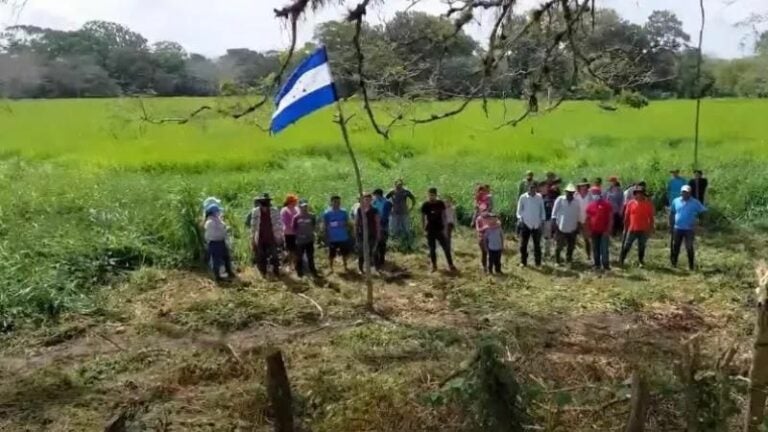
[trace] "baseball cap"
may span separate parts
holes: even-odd
[[[576,188],[574,184],[573,183],[569,183],[565,188],[565,192],[569,192],[574,193],[576,192]]]
[[[689,185],[685,185],[681,188],[681,192],[692,192],[692,189]]]

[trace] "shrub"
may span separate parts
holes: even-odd
[[[618,97],[618,102],[625,105],[629,106],[633,108],[640,109],[646,107],[649,103],[648,99],[640,93],[636,92],[628,91],[624,90]]]

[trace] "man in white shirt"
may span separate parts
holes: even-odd
[[[591,236],[586,225],[586,210],[589,203],[589,196],[588,192],[589,188],[589,182],[584,179],[580,183],[576,185],[577,189],[577,193],[575,195],[575,200],[579,203],[580,209],[579,222],[581,225],[581,231],[584,242],[587,259],[592,259],[591,248]]]
[[[555,255],[557,264],[562,264],[562,249],[567,246],[566,253],[566,261],[568,264],[572,263],[573,252],[575,248],[575,243],[580,230],[581,220],[581,204],[575,199],[576,188],[572,183],[565,187],[565,195],[557,198],[554,204],[552,214],[552,218],[556,223],[557,242]]]
[[[522,266],[527,266],[528,258],[528,245],[529,241],[533,236],[534,248],[534,256],[536,266],[540,266],[542,261],[541,246],[542,225],[546,219],[545,207],[542,196],[536,192],[536,185],[531,183],[527,194],[521,195],[518,201],[517,210],[518,227],[521,238],[520,250]]]

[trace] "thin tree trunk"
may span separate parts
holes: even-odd
[[[757,432],[760,428],[764,421],[764,411],[768,391],[768,294],[766,287],[768,280],[768,267],[763,261],[756,269],[758,279],[757,300],[757,315],[753,353],[752,365],[750,373],[749,398],[744,430],[748,432]]]
[[[631,383],[632,387],[631,402],[631,410],[629,419],[626,427],[625,432],[643,432],[644,430],[649,402],[649,392],[647,384],[640,372],[636,371],[632,373]]]
[[[274,418],[274,432],[294,432],[294,428],[292,402],[292,397],[288,378],[281,351],[277,350],[266,358],[267,372],[267,391],[271,406]]]

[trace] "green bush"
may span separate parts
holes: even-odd
[[[640,109],[648,106],[649,102],[647,98],[639,92],[635,92],[623,90],[620,94],[617,99],[618,102],[622,104],[633,108]]]

